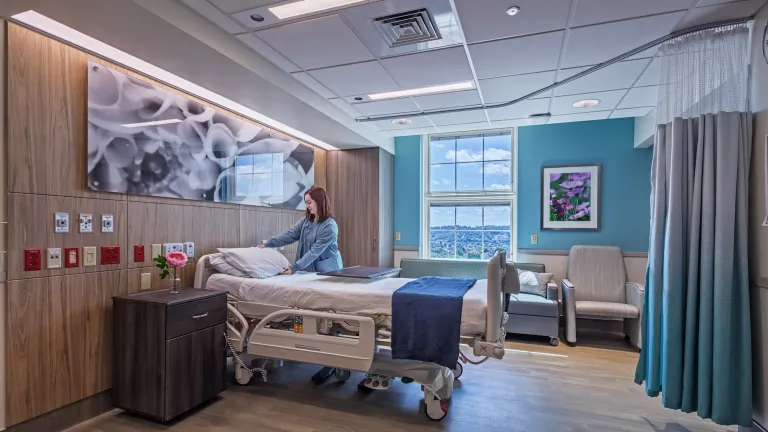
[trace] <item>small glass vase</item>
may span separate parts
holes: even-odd
[[[180,277],[178,277],[176,273],[176,269],[174,268],[173,274],[169,277],[169,285],[170,293],[173,294],[179,294],[181,285],[181,282]]]

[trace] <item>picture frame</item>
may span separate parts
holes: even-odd
[[[600,230],[601,164],[590,164],[588,165],[564,165],[542,166],[541,171],[541,230]]]

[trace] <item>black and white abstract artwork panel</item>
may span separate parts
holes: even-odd
[[[88,81],[88,189],[100,191],[276,207],[304,210],[303,194],[314,185],[314,151],[311,147],[274,133],[269,130],[226,114],[94,62],[89,62]]]

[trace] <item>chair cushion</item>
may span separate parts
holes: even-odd
[[[530,315],[537,316],[558,317],[558,305],[556,301],[547,299],[543,297],[536,295],[521,293],[519,294],[511,295],[507,312],[510,314],[519,315]]]
[[[575,287],[575,301],[587,301],[617,303],[626,303],[626,296],[625,289],[626,275],[622,253],[618,247],[600,246],[583,246],[577,245],[572,247],[569,253],[567,273],[567,277]]]
[[[584,301],[575,301],[576,315],[579,317],[595,317],[618,318],[639,318],[639,311],[635,306],[619,303]]]
[[[547,297],[547,285],[554,277],[554,273],[543,273],[521,270],[518,269],[518,274],[520,282],[520,293],[535,294],[543,297]]]

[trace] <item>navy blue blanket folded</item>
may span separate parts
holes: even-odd
[[[394,359],[406,359],[432,362],[454,369],[458,360],[463,296],[476,283],[476,279],[447,278],[439,277],[423,277],[408,283],[393,293],[392,301],[392,355]]]

